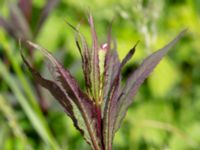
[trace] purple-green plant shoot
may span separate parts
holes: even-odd
[[[47,80],[40,75],[28,62],[21,53],[24,62],[32,74],[32,75],[39,84],[48,90],[63,107],[66,113],[72,120],[75,126],[80,132],[86,141],[91,147],[94,150],[112,150],[113,141],[115,133],[119,129],[123,119],[129,107],[132,103],[133,99],[142,83],[146,79],[161,60],[166,54],[185,34],[186,30],[184,30],[176,37],[165,46],[147,57],[137,69],[133,71],[123,86],[121,83],[121,71],[124,66],[131,58],[134,54],[137,44],[132,48],[121,62],[118,57],[116,46],[111,37],[111,31],[110,29],[107,35],[107,41],[104,45],[99,45],[95,29],[92,15],[90,13],[88,20],[90,26],[92,39],[92,47],[89,48],[85,38],[79,31],[79,30],[68,23],[72,27],[75,32],[75,41],[81,56],[83,72],[85,81],[86,91],[82,90],[75,79],[68,70],[63,67],[60,62],[53,57],[47,50],[31,42],[27,42],[32,48],[41,50],[54,68],[53,76],[56,77],[56,81]]]

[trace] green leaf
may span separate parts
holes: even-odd
[[[97,102],[99,101],[99,97],[100,83],[100,74],[99,65],[98,52],[99,50],[98,41],[94,25],[93,18],[91,14],[89,14],[89,18],[88,19],[90,26],[92,38],[92,49],[91,66],[91,80],[93,96],[94,100]]]

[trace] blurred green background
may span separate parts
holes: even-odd
[[[28,149],[47,150],[52,149],[59,150],[86,150],[90,148],[83,140],[79,133],[75,130],[71,121],[66,115],[60,106],[48,92],[37,85],[33,80],[30,74],[23,64],[19,51],[18,38],[30,39],[51,51],[72,73],[77,79],[82,87],[83,85],[83,78],[80,57],[74,41],[74,32],[66,25],[65,20],[76,26],[82,19],[81,30],[86,36],[90,44],[91,39],[86,18],[89,9],[93,14],[100,43],[106,42],[106,34],[109,24],[114,16],[113,31],[113,35],[117,41],[119,55],[121,60],[138,39],[140,42],[134,57],[128,64],[123,71],[123,75],[126,79],[130,72],[138,66],[144,58],[154,51],[162,47],[178,34],[178,32],[187,27],[189,30],[187,34],[170,52],[162,61],[147,80],[143,84],[135,98],[134,104],[130,108],[122,126],[116,135],[114,142],[114,150],[200,150],[200,144],[200,46],[199,42],[200,38],[200,1],[198,0],[124,0],[55,0],[51,1],[37,0],[33,0],[33,5],[27,5],[24,10],[29,12],[28,16],[24,17],[22,12],[17,6],[18,0],[12,1],[0,0],[0,150],[19,150]],[[41,54],[37,51],[27,50],[27,57],[41,73],[44,77],[49,77],[48,66]],[[2,20],[7,21],[6,24]]]

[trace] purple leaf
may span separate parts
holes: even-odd
[[[103,102],[106,102],[108,100],[109,92],[111,88],[112,84],[114,81],[116,74],[117,76],[117,71],[115,70],[118,70],[120,66],[120,61],[116,50],[115,49],[117,48],[114,48],[114,49],[108,52],[106,56],[105,64],[104,81],[104,87],[103,98]]]
[[[49,91],[55,98],[61,104],[65,111],[72,120],[74,124],[74,125],[80,132],[84,137],[86,133],[83,128],[84,127],[79,125],[81,125],[80,120],[82,120],[81,116],[79,116],[78,109],[71,98],[68,95],[64,90],[63,88],[58,85],[58,84],[54,82],[43,78],[36,70],[32,68],[28,62],[27,62],[22,53],[21,54],[22,58],[24,62],[28,68],[29,70],[32,74],[35,80],[43,87],[49,90]],[[85,140],[90,144],[92,144],[86,140],[88,140],[88,139]]]
[[[143,82],[149,75],[160,61],[166,54],[184,35],[186,31],[186,30],[181,31],[178,36],[170,42],[166,46],[159,50],[155,52],[146,58],[137,70],[133,72],[126,82],[126,83],[119,97],[118,102],[118,107],[117,120],[115,126],[115,132],[118,130],[121,124],[122,120],[125,116],[128,108],[131,104],[133,102],[133,98],[138,90],[138,89]]]
[[[54,82],[43,78],[30,66],[23,56],[21,56],[38,83],[49,90],[65,109],[67,113],[73,121],[75,126],[81,133],[87,142],[91,145],[92,149],[99,150],[112,150],[112,144],[115,133],[120,126],[123,118],[124,118],[128,108],[130,106],[137,91],[140,86],[153,70],[170,48],[177,43],[180,38],[184,35],[186,30],[182,31],[179,35],[166,46],[146,58],[138,69],[132,73],[123,87],[121,85],[121,71],[125,64],[131,59],[135,52],[136,47],[138,43],[129,51],[121,63],[118,56],[116,42],[111,43],[112,40],[111,35],[111,25],[107,37],[107,42],[101,46],[99,46],[92,16],[93,15],[89,14],[88,21],[91,29],[92,45],[91,50],[88,46],[85,38],[79,31],[79,29],[67,22],[67,23],[75,32],[75,42],[81,56],[83,72],[85,79],[87,94],[81,90],[77,82],[70,72],[63,67],[47,50],[33,43],[28,42],[29,46],[34,49],[39,49],[50,62],[50,67],[54,69],[51,73],[55,80]]]
[[[111,50],[110,47],[111,44],[108,44],[108,52],[107,50],[104,67],[103,86],[103,100],[101,105],[102,115],[103,117],[105,114],[105,105],[108,103],[109,99],[109,95],[111,87],[117,73],[116,70],[118,70],[120,65],[120,62],[117,51],[116,52],[117,47],[115,39],[113,42],[114,46]],[[108,41],[110,40],[109,37],[110,38],[108,34]],[[110,34],[112,33],[107,33]],[[108,43],[110,43],[109,41]]]
[[[90,77],[91,71],[91,56],[90,51],[88,47],[87,43],[84,36],[80,33],[78,28],[75,27],[68,22],[66,20],[66,22],[75,32],[75,39],[76,45],[78,49],[81,56],[82,62],[82,67],[85,80],[86,88],[88,93],[91,93],[91,81]],[[81,41],[81,45],[80,43]]]
[[[114,125],[116,120],[117,108],[117,99],[119,95],[120,85],[121,78],[118,80],[116,80],[114,81],[112,86],[111,87],[111,91],[109,91],[107,101],[106,100],[104,108],[103,125],[103,137],[105,148],[107,150],[112,150],[112,144],[114,136]]]
[[[72,119],[74,115],[73,112],[72,106],[70,101],[67,97],[67,96],[63,90],[62,92],[62,90],[57,84],[52,81],[45,79],[33,68],[31,66],[25,58],[22,53],[21,51],[21,55],[24,62],[28,68],[32,75],[36,81],[38,83],[43,87],[49,90],[50,94],[51,92],[52,94],[59,102],[64,108],[67,114],[68,114]]]
[[[107,39],[107,52],[105,58],[104,68],[103,87],[103,105],[107,100],[109,91],[111,87],[115,77],[117,74],[116,70],[118,70],[120,65],[120,62],[117,51],[117,47],[116,40],[113,40],[113,44],[114,46],[111,50],[111,40],[112,40],[111,36],[112,22],[111,22],[108,30]],[[103,109],[101,110],[104,110],[104,106]]]
[[[140,42],[138,41],[131,50],[130,50],[122,61],[120,67],[120,73],[121,71],[121,70],[126,63],[131,59],[135,52],[137,44]]]
[[[76,81],[72,76],[69,71],[64,69],[60,63],[49,53],[44,49],[37,45],[30,42],[28,42],[30,46],[34,47],[33,48],[41,50],[43,53],[50,61],[55,68],[57,73],[57,79],[60,83],[63,88],[68,95],[73,101],[73,106],[75,113],[76,117],[77,115],[79,116],[77,120],[78,122],[78,126],[83,132],[84,137],[89,144],[95,149],[100,150],[101,144],[100,138],[101,140],[101,138],[99,134],[100,132],[97,127],[99,126],[98,117],[98,113],[96,112],[96,108],[94,104],[90,98],[84,93],[81,90],[78,85]]]
[[[112,144],[115,132],[114,131],[114,127],[116,120],[117,116],[117,102],[119,95],[120,91],[121,75],[121,70],[122,68],[133,55],[134,54],[137,43],[136,44],[128,53],[122,61],[121,64],[118,59],[117,64],[113,64],[115,65],[116,68],[114,68],[114,66],[111,66],[110,69],[115,69],[111,71],[111,76],[115,76],[114,77],[110,83],[109,82],[110,85],[108,89],[109,89],[107,94],[107,99],[105,100],[103,124],[104,125],[103,128],[104,141],[105,149],[111,150],[112,148]],[[112,65],[112,62],[115,62],[110,57],[111,63],[107,63]],[[112,54],[111,56],[116,56]],[[117,73],[114,73],[115,72]]]
[[[114,82],[115,78],[116,77],[118,73],[116,70],[119,70],[120,64],[119,58],[116,49],[116,44],[114,40],[114,47],[115,48],[111,49],[111,26],[110,26],[107,38],[107,46],[108,44],[107,50],[104,67],[105,68],[104,73],[103,95],[103,101],[101,105],[103,120],[103,140],[104,146],[106,150],[111,150],[112,148],[112,144],[114,136],[113,131],[114,124],[116,119],[116,115],[117,109],[116,111],[117,105],[117,100],[120,84],[120,82],[121,78],[119,77],[117,82]]]
[[[80,46],[79,41],[78,43],[78,38],[76,38],[75,37],[77,46],[80,50],[81,49],[83,49],[79,51],[82,51],[82,66],[85,80],[86,86],[86,88],[88,92],[89,93],[93,92],[91,90],[91,76],[90,78],[91,72],[91,56],[90,51],[88,47],[87,43],[84,36],[81,34],[79,34],[80,38],[82,45],[81,43],[82,48]]]

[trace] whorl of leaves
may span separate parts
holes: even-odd
[[[105,48],[105,56],[104,62],[101,62],[104,66],[103,78],[100,78],[100,66],[99,51],[101,50],[101,46],[99,46],[92,16],[91,13],[88,18],[88,21],[91,28],[92,43],[92,48],[89,48],[85,38],[79,31],[77,28],[68,23],[67,23],[75,32],[75,41],[81,56],[83,72],[85,78],[86,92],[82,91],[77,82],[68,70],[67,70],[45,49],[31,42],[27,42],[32,48],[41,50],[46,57],[51,63],[51,65],[54,69],[52,76],[56,77],[56,81],[51,81],[44,78],[31,66],[22,54],[22,57],[24,62],[35,79],[39,84],[48,90],[63,107],[68,116],[72,119],[74,126],[78,129],[92,149],[97,150],[112,150],[112,143],[116,132],[119,128],[126,113],[129,107],[132,103],[133,99],[142,83],[146,79],[161,60],[167,53],[185,34],[186,30],[184,30],[176,37],[165,46],[147,57],[139,67],[131,73],[124,86],[121,85],[121,71],[123,67],[127,62],[134,55],[137,43],[128,53],[120,63],[117,52],[115,40],[112,44],[111,32],[110,28],[107,37],[107,45]]]

